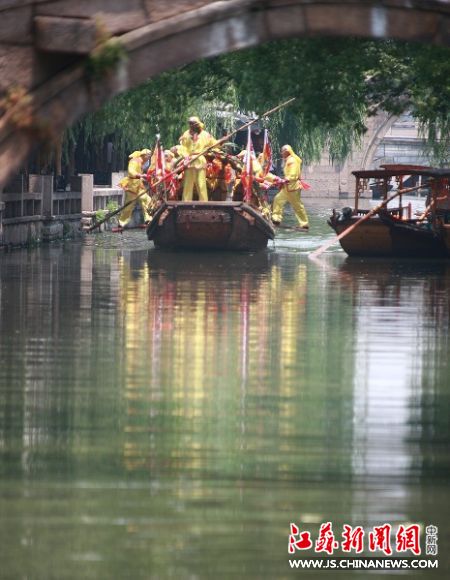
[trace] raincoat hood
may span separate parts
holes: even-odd
[[[151,155],[151,151],[148,149],[143,149],[141,150],[137,150],[133,152],[129,155],[129,159],[133,159],[139,157],[143,155]]]
[[[193,116],[188,119],[189,124],[198,124],[202,131],[203,130],[205,126],[197,116]]]
[[[301,158],[297,155],[294,152],[291,146],[287,144],[282,147],[282,150],[288,151],[289,153],[289,155],[293,156],[297,161],[301,161]]]

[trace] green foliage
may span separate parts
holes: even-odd
[[[97,209],[95,213],[95,222],[99,222],[103,220],[106,216],[108,212],[106,209]]]
[[[114,200],[110,200],[107,204],[105,209],[98,209],[95,213],[95,221],[97,222],[101,221],[109,214],[116,211],[119,207],[118,203]],[[113,223],[115,220],[113,217],[112,219]]]
[[[67,138],[76,140],[82,128],[86,145],[101,141],[105,136],[114,134],[116,148],[122,155],[139,148],[150,147],[159,132],[166,148],[176,144],[181,133],[185,130],[187,117],[194,114],[201,117],[212,134],[220,136],[222,129],[232,129],[232,111],[260,113],[293,96],[297,101],[266,121],[276,148],[287,142],[300,152],[306,163],[319,159],[326,145],[333,161],[343,161],[366,130],[365,119],[381,110],[396,115],[409,111],[418,119],[437,162],[449,162],[450,128],[450,51],[446,48],[389,41],[378,42],[355,39],[320,38],[278,41],[250,49],[199,62],[161,75],[113,99],[100,111],[87,117],[69,132]],[[227,111],[231,114],[218,116],[217,111]]]
[[[415,82],[411,88],[412,112],[420,122],[422,132],[428,139],[429,148],[438,162],[450,163],[450,57],[448,49],[440,47],[427,47],[417,53],[415,60],[416,70]]]
[[[204,61],[192,66],[176,70],[169,73],[164,73],[134,89],[118,96],[111,100],[99,111],[86,117],[68,132],[67,139],[77,140],[83,134],[84,144],[89,145],[102,140],[105,136],[114,134],[116,149],[121,156],[133,150],[152,146],[155,140],[155,134],[160,133],[164,145],[169,147],[177,143],[181,133],[187,128],[187,116],[198,115],[204,119],[209,130],[215,134],[219,129],[220,122],[216,114],[217,109],[225,106],[226,98],[230,103],[234,101],[233,86],[228,90],[223,90],[221,80],[217,77],[206,73],[210,62]],[[232,120],[231,115],[229,119],[224,122],[229,126]],[[220,100],[217,95],[224,96]]]
[[[86,71],[89,78],[100,79],[110,71],[114,70],[119,63],[126,58],[126,52],[120,41],[115,38],[111,38],[102,43],[91,53],[86,62]]]
[[[116,211],[119,207],[117,201],[111,200],[107,203],[106,208],[109,211],[107,212],[112,212]]]

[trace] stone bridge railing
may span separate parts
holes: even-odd
[[[21,175],[12,181],[3,193],[0,205],[0,246],[13,246],[28,245],[41,241],[51,241],[65,236],[79,234],[83,226],[89,225],[98,213],[105,209],[112,202],[118,206],[122,205],[123,190],[116,185],[123,174],[112,173],[112,187],[94,186],[93,175],[89,174],[71,177],[69,191],[55,191],[53,186],[54,180],[52,175]]]

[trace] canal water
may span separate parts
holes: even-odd
[[[371,577],[369,572],[292,571],[288,558],[314,557],[314,549],[288,554],[290,522],[317,541],[321,525],[330,522],[337,542],[341,542],[344,524],[363,527],[366,555],[385,555],[368,551],[370,531],[387,523],[392,526],[391,540],[394,555],[411,560],[413,552],[396,553],[395,539],[400,526],[420,525],[420,545],[425,559],[426,526],[438,527],[438,570],[421,571],[420,577],[449,578],[449,532],[450,261],[349,259],[337,245],[313,263],[307,254],[332,236],[326,223],[330,202],[308,204],[312,225],[309,234],[283,230],[268,251],[256,254],[156,252],[142,230],[102,235],[0,255],[0,579],[272,578]],[[415,572],[405,570],[399,575],[415,577]]]

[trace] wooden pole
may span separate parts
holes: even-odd
[[[312,259],[315,259],[333,245],[339,241],[361,224],[367,220],[375,214],[392,200],[398,196],[407,193],[423,188],[424,186],[420,185],[412,188],[400,189],[394,194],[372,209],[353,224],[331,240],[314,251],[308,256]]]
[[[427,216],[434,206],[435,202],[435,198],[433,198],[430,203],[425,209],[423,213],[419,216],[418,221],[418,222],[422,222]]]
[[[183,171],[197,159],[205,154],[212,149],[227,141],[238,132],[250,126],[256,122],[261,118],[266,117],[283,108],[291,103],[296,99],[294,97],[256,117],[252,120],[218,140],[215,144],[208,147],[206,149],[192,157],[168,174],[154,183],[152,186],[154,188],[164,181],[177,174]],[[116,210],[110,213],[102,220],[101,220],[87,229],[87,232],[91,232],[113,217],[118,214],[126,207],[133,203],[139,198],[145,194],[147,194],[147,190],[132,199]]]

